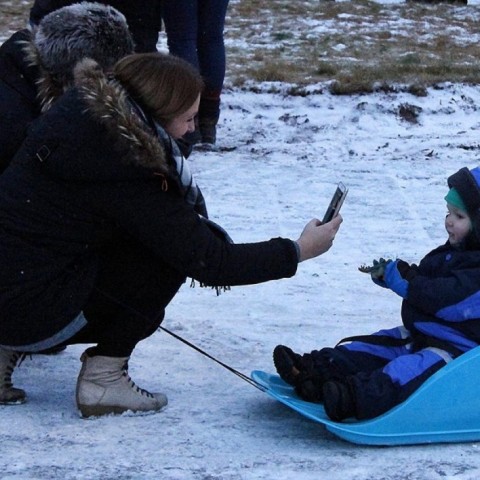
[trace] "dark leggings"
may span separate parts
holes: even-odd
[[[181,274],[156,258],[149,250],[133,241],[125,240],[117,243],[115,247],[104,252],[96,286],[83,310],[88,325],[63,344],[93,343],[97,344],[93,352],[97,355],[120,357],[130,356],[137,343],[153,334],[163,320],[165,308],[175,295],[185,279]]]
[[[162,14],[167,35],[167,40],[170,53],[186,60],[198,69],[204,78],[207,91],[222,91],[225,74],[224,24],[229,0],[177,0],[164,2]]]
[[[167,35],[167,40],[170,53],[185,60],[197,68],[205,81],[205,89],[202,93],[198,116],[200,122],[206,118],[216,124],[218,120],[220,111],[220,98],[224,82],[226,65],[224,38],[224,25],[229,0],[176,0],[163,2],[162,15]]]

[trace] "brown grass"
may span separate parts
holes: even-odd
[[[431,5],[408,3],[385,5],[365,0],[346,2],[329,2],[314,0],[295,2],[288,0],[234,0],[230,3],[226,34],[228,53],[228,77],[236,86],[249,81],[291,82],[299,87],[330,81],[334,92],[339,93],[370,91],[390,85],[399,88],[418,89],[444,82],[480,83],[480,31],[479,27],[480,7],[443,4]]]
[[[339,2],[316,0],[230,0],[225,31],[227,54],[227,84],[248,88],[259,82],[272,82],[271,89],[275,89],[275,82],[291,84],[290,91],[302,94],[307,86],[323,85],[340,94],[381,89],[408,89],[422,92],[426,87],[445,82],[480,84],[480,6],[440,4],[432,5],[409,3],[384,5],[366,0],[356,0]],[[20,0],[0,0],[2,37],[6,38],[10,33],[25,26],[32,1]],[[159,41],[164,43],[164,32]]]

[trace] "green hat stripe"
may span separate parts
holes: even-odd
[[[467,212],[467,209],[457,190],[456,189],[452,187],[449,191],[445,197],[445,199],[447,203],[463,211],[463,212]]]

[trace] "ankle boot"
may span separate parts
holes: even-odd
[[[355,403],[353,395],[347,383],[336,381],[328,381],[323,386],[323,398],[325,411],[329,418],[338,422],[355,415]]]
[[[201,138],[201,143],[206,144],[215,145],[216,141],[216,132],[220,114],[220,91],[208,91],[206,90],[201,97],[198,116],[198,127]]]
[[[199,132],[201,139],[201,143],[205,144],[214,145],[216,144],[216,131],[217,119],[200,119],[199,124]]]
[[[24,390],[13,387],[12,378],[13,371],[16,366],[18,361],[22,358],[22,354],[18,352],[0,349],[0,404],[4,405],[13,404],[23,404],[26,400],[26,394]]]
[[[98,416],[112,414],[119,414],[127,411],[138,412],[151,412],[160,410],[168,403],[167,398],[164,394],[158,393],[153,394],[136,386],[128,374],[128,357],[89,356],[87,349],[80,358],[83,363],[77,382],[76,393],[76,401],[82,417]]]

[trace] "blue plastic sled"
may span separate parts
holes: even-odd
[[[253,371],[250,377],[264,387],[267,394],[301,414],[317,422],[324,424],[327,429],[339,437],[354,443],[370,445],[403,445],[429,443],[464,442],[480,441],[480,347],[476,347],[449,363],[430,378],[404,402],[379,417],[364,421],[350,420],[343,422],[334,422],[328,418],[322,405],[303,401],[295,393],[292,387],[283,381],[279,376],[260,371]]]

